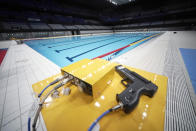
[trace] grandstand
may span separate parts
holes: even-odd
[[[22,32],[27,32],[32,37],[47,37],[51,34],[54,36],[56,31],[61,32],[61,34],[73,34],[72,32],[77,30],[82,32],[80,34],[88,32],[90,30],[100,30],[98,32],[111,32],[111,30],[117,30],[117,31],[126,29],[135,30],[143,28],[147,28],[151,30],[155,29],[164,30],[185,30],[190,29],[194,30],[195,28],[196,19],[193,17],[195,13],[196,8],[193,2],[182,3],[176,4],[173,2],[168,6],[167,2],[157,9],[155,5],[153,8],[147,7],[150,9],[142,9],[142,4],[141,5],[136,1],[125,4],[119,5],[118,9],[114,4],[113,4],[106,0],[103,2],[104,6],[102,8],[100,2],[96,8],[96,10],[92,10],[92,8],[85,8],[90,5],[85,1],[86,6],[74,5],[71,6],[72,3],[65,3],[50,1],[40,1],[32,0],[27,2],[22,0],[19,2],[12,0],[6,1],[1,1],[0,17],[1,17],[0,28],[0,39],[3,40],[12,38],[27,38],[29,37]],[[34,32],[49,32],[51,33],[39,33],[35,36],[33,36]],[[98,12],[104,8],[109,8],[101,13]],[[125,8],[124,9],[124,13],[121,13],[121,9]],[[110,15],[113,11],[117,14]],[[150,2],[144,3],[150,6]],[[128,8],[128,6],[135,7],[133,8]],[[5,5],[8,5],[5,9]],[[52,6],[56,4],[56,7]],[[80,9],[77,7],[80,6]]]

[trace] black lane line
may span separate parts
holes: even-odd
[[[48,44],[46,44],[43,46],[56,44],[67,42],[73,42],[74,39],[70,40],[71,39],[67,40],[66,40],[54,43]],[[83,40],[89,39],[93,39],[91,38],[84,38]],[[82,39],[80,39],[75,39],[75,41],[78,41]],[[52,39],[53,40],[56,38]],[[58,39],[58,38],[57,37],[57,39]],[[63,37],[63,39],[64,39],[64,38]]]
[[[89,40],[89,39],[93,39],[93,38],[99,38],[99,37],[103,37],[103,36],[96,36],[92,38],[77,39],[73,41],[73,40],[65,40],[65,41],[57,42],[57,43],[52,43],[52,44],[49,44],[49,46],[51,45],[54,45],[54,44],[60,44],[66,42],[66,43],[78,42],[78,41]],[[111,37],[109,35],[106,35],[105,37]],[[50,48],[54,46],[51,46],[51,47],[47,47]],[[48,44],[46,44],[47,46]],[[45,45],[44,46],[45,46]],[[55,46],[54,47],[55,47]]]
[[[63,44],[50,47],[47,48],[49,48],[61,46],[66,45],[78,43],[88,41],[88,40],[83,41],[85,40],[81,40],[79,41],[78,41],[74,42],[76,41],[70,42],[67,44],[68,43]],[[106,37],[109,38],[107,37],[111,38],[111,36]],[[100,39],[104,39],[102,38],[97,38]],[[64,50],[62,49],[58,51]],[[95,39],[97,39],[96,37]]]
[[[63,49],[59,50],[54,50],[58,53],[62,52],[60,51],[65,51],[66,50],[75,48],[84,46],[96,43],[103,41],[109,40],[114,38],[109,38],[107,39],[103,39],[98,41],[86,43],[86,44],[76,46]]]
[[[89,50],[79,54],[72,57],[65,57],[71,62],[73,62],[73,59],[78,57],[82,55],[97,49],[111,44],[116,42],[124,40],[130,38],[130,37],[131,36],[127,37],[124,39],[122,39],[115,41],[109,43],[95,48]]]
[[[67,40],[63,41],[50,44],[44,44],[41,46],[48,46],[48,48],[57,47],[63,45],[70,44],[75,42],[76,43],[87,40],[92,39],[94,39],[102,37],[104,36],[94,36],[93,38],[87,38],[76,40],[72,41],[74,40]],[[118,36],[114,36],[117,37],[126,37],[126,35],[116,34],[113,34]],[[104,35],[105,38],[106,37],[111,37],[111,35]],[[66,42],[66,44],[61,44],[62,43],[63,43]],[[55,45],[53,44],[59,44],[61,45]],[[49,46],[52,45],[53,45],[55,46]]]
[[[138,41],[142,40],[148,37],[153,36],[152,37],[146,40],[143,41],[141,41],[145,43],[146,41],[150,40],[155,37],[159,36],[160,34],[155,36],[154,37],[153,35],[155,34],[151,35],[150,35],[142,38],[131,43],[134,43]],[[118,51],[111,55],[108,59],[109,60],[113,59],[113,57],[117,55],[122,51],[126,49],[126,48],[123,49]],[[131,51],[133,49],[132,47]],[[138,44],[140,44],[139,42]],[[129,47],[131,47],[130,45]]]
[[[59,42],[53,43],[48,45],[48,48],[50,48],[58,46],[65,45],[65,44],[61,44],[61,43],[65,43],[66,41],[66,44],[67,44],[75,42],[77,43],[79,41],[83,41],[88,40],[93,38],[86,38],[84,39],[79,39],[73,40],[75,39],[71,40],[67,40]],[[56,44],[58,45],[55,45]]]
[[[85,39],[74,41],[66,42],[65,44],[61,44],[53,46],[49,46],[48,48],[58,47],[59,46],[66,45],[74,43],[74,44],[77,43],[86,41],[90,39],[90,40],[93,39],[98,39],[96,38],[100,39],[98,38],[102,39],[104,39],[99,37],[96,37],[92,38]],[[112,36],[105,36],[103,37],[110,38],[114,36]],[[124,37],[126,36],[122,36],[120,37]],[[63,43],[63,42],[62,41],[62,43]]]

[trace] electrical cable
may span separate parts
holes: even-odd
[[[114,111],[115,111],[122,107],[122,106],[121,102],[120,104],[106,111],[97,118],[91,125],[88,130],[88,131],[92,131],[95,126],[99,121],[100,120],[106,115],[111,112]]]
[[[53,93],[53,92],[59,88],[64,85],[71,80],[73,79],[71,78],[72,79],[68,78],[66,79],[64,79],[61,83],[57,85],[45,95],[39,104],[39,106],[35,114],[35,115],[32,126],[33,131],[36,131],[36,125],[39,115],[40,111],[41,113],[42,106],[47,98],[48,98],[49,95]]]
[[[64,78],[66,77],[64,76],[60,77],[59,77],[55,80],[50,83],[39,93],[38,98],[42,97],[41,96],[48,87],[50,87],[50,86],[55,84]]]
[[[39,107],[36,112],[33,123],[32,128],[33,126],[33,131],[36,131],[35,127],[36,129],[36,123],[38,119],[40,111],[41,111],[42,107],[42,106],[44,102],[47,98],[55,89],[54,87],[50,92],[47,93],[47,95],[45,95],[41,102],[40,101]]]
[[[28,131],[31,131],[31,118],[29,116],[28,121]]]
[[[37,102],[35,101],[32,105],[29,111],[28,118],[27,126],[28,128],[27,127],[28,131],[31,131],[31,121],[34,115],[36,110],[37,110],[38,106]]]
[[[41,97],[41,96],[46,89],[52,85],[50,84],[49,84],[39,93],[38,98]]]
[[[113,110],[110,109],[106,111],[101,115],[93,122],[88,130],[88,131],[92,131],[92,130],[98,122],[98,121]]]

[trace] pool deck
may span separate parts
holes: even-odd
[[[175,34],[172,32],[167,32],[159,37],[148,41],[132,50],[112,60],[116,62],[159,74],[167,76],[169,79],[168,83],[167,102],[165,121],[165,131],[180,130],[189,130],[196,131],[196,116],[194,108],[196,102],[191,100],[196,98],[187,72],[180,53],[178,48],[187,48],[196,49],[196,43],[195,45],[196,37],[196,32],[186,32],[182,31]],[[0,129],[2,131],[9,131],[14,129],[19,131],[22,130],[27,131],[27,119],[30,108],[34,100],[34,98],[31,85],[52,75],[56,74],[60,72],[60,67],[59,67],[29,47],[25,44],[17,45],[15,41],[1,41],[0,46],[5,43],[9,43],[9,48],[5,57],[0,67]],[[46,130],[44,123],[39,124],[38,131]]]

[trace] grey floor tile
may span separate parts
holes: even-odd
[[[1,131],[14,131],[22,129],[21,128],[20,119],[18,116],[18,118],[10,122],[1,128]]]
[[[29,110],[30,110],[33,103],[31,103],[22,107],[21,108],[21,114],[25,113],[26,112],[30,113],[29,112]]]
[[[6,101],[5,99],[6,103],[10,104],[9,103],[17,102],[18,97],[19,99],[18,90],[14,89],[16,90],[10,90],[8,91],[7,89],[6,97]]]
[[[23,113],[21,117],[22,125],[27,125],[28,122],[29,112],[24,112],[26,113]]]
[[[19,99],[16,99],[5,103],[4,108],[3,116],[5,117],[14,112],[19,110],[20,108],[19,103]]]
[[[20,106],[23,107],[32,103],[33,103],[33,97],[31,95],[28,94],[20,96]]]
[[[27,131],[28,129],[28,125],[26,124],[25,123],[22,127],[22,131]]]
[[[16,119],[19,117],[20,117],[20,111],[18,108],[18,110],[4,117],[3,118],[2,126],[3,126]]]

